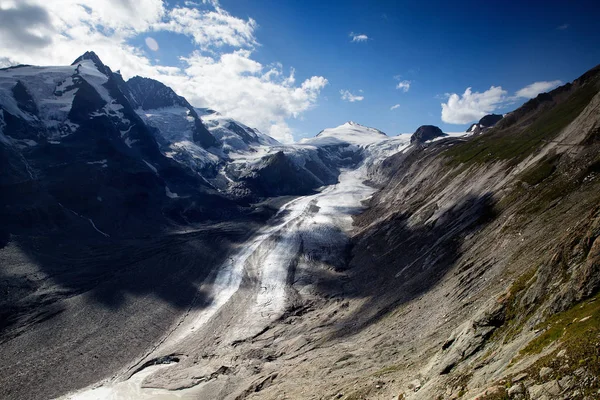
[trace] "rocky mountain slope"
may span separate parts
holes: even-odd
[[[378,130],[350,122],[295,144],[284,144],[209,109],[197,109],[160,82],[137,77],[126,82],[89,52],[67,67],[21,66],[0,70],[0,282],[0,355],[4,361],[0,382],[0,397],[10,399],[169,398],[260,399],[459,399],[595,399],[600,389],[599,239],[600,66],[565,86],[538,96],[502,118],[486,117],[464,137],[446,137],[437,127],[423,126],[412,136],[389,137]]]
[[[592,320],[598,317],[591,302],[599,287],[599,265],[594,250],[599,189],[596,174],[600,119],[599,70],[595,69],[570,84],[532,100],[498,123],[497,127],[473,138],[441,141],[429,147],[426,154],[394,155],[387,163],[388,184],[371,201],[372,207],[357,221],[361,228],[356,248],[359,264],[378,267],[377,279],[393,275],[399,297],[388,304],[404,303],[408,292],[423,297],[422,282],[440,282],[424,293],[432,297],[436,291],[450,309],[431,310],[436,330],[427,346],[432,355],[414,376],[422,382],[424,388],[406,398],[458,397],[459,392],[471,397],[487,386],[498,385],[487,398],[497,398],[508,389],[514,398],[527,387],[529,398],[542,398],[543,391],[552,391],[548,398],[567,396],[594,398],[599,383],[586,377],[597,375],[595,360],[598,347],[598,331]],[[587,307],[588,311],[562,332],[552,325],[564,315]],[[372,256],[374,246],[385,248],[393,262],[378,263]],[[412,256],[399,245],[405,237],[410,237]],[[564,362],[556,361],[559,353],[566,358]],[[370,251],[359,251],[366,246]]]
[[[318,187],[335,182],[338,174],[337,151],[323,150],[332,146],[285,146],[258,131],[208,109],[196,109],[171,89],[156,80],[137,77],[125,82],[118,73],[114,73],[91,51],[76,60],[71,66],[59,67],[17,66],[0,71],[0,144],[5,168],[2,176],[5,208],[1,209],[4,235],[18,232],[19,227],[56,232],[74,229],[93,230],[102,235],[123,235],[174,228],[205,220],[209,215],[218,219],[240,216],[247,212],[248,201],[258,201],[266,196],[309,193]]]
[[[3,174],[2,231],[7,232],[57,232],[69,229],[88,231],[107,236],[151,230],[180,221],[201,219],[202,210],[218,202],[220,212],[227,214],[237,213],[235,204],[219,195],[202,177],[188,172],[162,153],[150,128],[139,118],[129,98],[128,88],[120,75],[113,73],[92,53],[86,53],[68,67],[41,67],[21,66],[0,71],[2,152],[8,156],[2,159],[7,168]],[[194,203],[184,199],[195,196]]]
[[[376,168],[378,174],[385,176],[383,188],[371,198],[368,209],[356,218],[352,250],[346,272],[353,295],[340,296],[337,306],[330,305],[327,333],[314,333],[311,341],[321,343],[302,355],[305,369],[279,371],[279,382],[254,398],[277,398],[277,393],[285,392],[291,397],[361,399],[383,398],[422,399],[526,399],[597,398],[600,387],[597,362],[600,345],[597,296],[600,285],[600,263],[597,256],[599,184],[597,178],[600,123],[600,68],[595,69],[568,85],[537,97],[506,117],[496,127],[474,137],[445,139],[393,155]]]

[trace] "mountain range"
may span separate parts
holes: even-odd
[[[179,393],[194,398],[235,399],[256,398],[541,399],[593,399],[599,392],[600,307],[600,202],[600,66],[570,83],[538,96],[507,115],[487,115],[461,135],[448,135],[433,125],[421,125],[413,135],[392,136],[351,121],[288,145],[211,109],[195,107],[161,82],[137,76],[126,81],[89,51],[68,66],[44,67],[21,65],[0,70],[0,305],[0,354],[5,363],[0,379],[0,397],[10,399],[69,398],[154,398]]]

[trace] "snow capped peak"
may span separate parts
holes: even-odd
[[[76,65],[85,60],[89,60],[91,61],[98,66],[103,66],[104,68],[104,65],[100,59],[95,52],[91,51],[86,51],[83,55],[79,56],[71,65],[75,66]]]
[[[196,108],[196,110],[201,117],[202,121],[213,135],[221,142],[224,153],[249,151],[250,147],[258,145],[273,146],[281,145],[278,141],[259,131],[231,118],[224,116],[218,112],[207,108]]]
[[[372,135],[379,135],[386,136],[385,133],[375,128],[368,127],[360,124],[353,121],[349,121],[339,126],[334,128],[328,128],[320,132],[317,136],[330,136],[334,134],[343,134],[349,132],[357,134]]]
[[[305,139],[301,142],[318,145],[329,145],[347,143],[354,145],[363,146],[386,139],[387,135],[383,132],[377,129],[361,125],[353,121],[349,121],[335,128],[329,128],[322,131],[314,138],[309,139]]]
[[[85,76],[92,76],[97,79],[104,80],[104,84],[113,74],[110,68],[104,64],[96,54],[92,51],[88,51],[74,61],[70,66],[75,67],[75,73]]]
[[[127,81],[127,85],[133,97],[134,102],[136,106],[146,110],[158,109],[168,107],[183,107],[192,110],[192,106],[182,97],[176,94],[172,89],[161,82],[153,79],[136,76]]]
[[[361,128],[368,132],[382,134],[382,135],[386,135],[385,133],[378,130],[374,128],[368,127],[364,125],[358,123],[354,121],[350,120],[334,129],[345,127]]]

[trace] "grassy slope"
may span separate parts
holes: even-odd
[[[455,165],[460,164],[484,163],[497,160],[510,160],[510,164],[516,164],[537,150],[548,141],[550,141],[563,129],[579,115],[598,91],[594,80],[578,87],[570,94],[566,100],[551,108],[541,112],[534,122],[524,128],[514,124],[504,129],[492,129],[488,132],[473,139],[455,145],[445,153],[450,159],[450,163]]]

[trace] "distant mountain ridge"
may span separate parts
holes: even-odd
[[[349,121],[337,127],[325,129],[320,132],[316,135],[316,138],[321,138],[330,137],[337,138],[343,141],[354,144],[365,144],[384,139],[388,136],[378,129],[364,126],[353,121]],[[310,141],[311,139],[305,139]]]
[[[380,131],[351,122],[322,132],[317,138],[302,144],[284,145],[259,131],[207,108],[195,108],[184,98],[162,83],[149,78],[133,77],[126,82],[118,72],[114,72],[93,52],[86,52],[68,66],[50,67],[20,66],[0,70],[0,144],[5,166],[1,181],[9,185],[30,181],[32,190],[5,201],[16,208],[2,217],[6,219],[5,230],[22,230],[23,214],[36,210],[32,215],[49,214],[48,224],[34,224],[42,229],[60,230],[58,220],[78,215],[87,217],[71,221],[94,235],[97,228],[109,235],[144,230],[146,225],[154,227],[198,221],[214,216],[239,214],[248,202],[275,195],[305,194],[319,187],[336,182],[340,168],[361,162],[365,145],[388,138]],[[124,222],[129,214],[132,223]],[[33,224],[39,216],[26,223]]]

